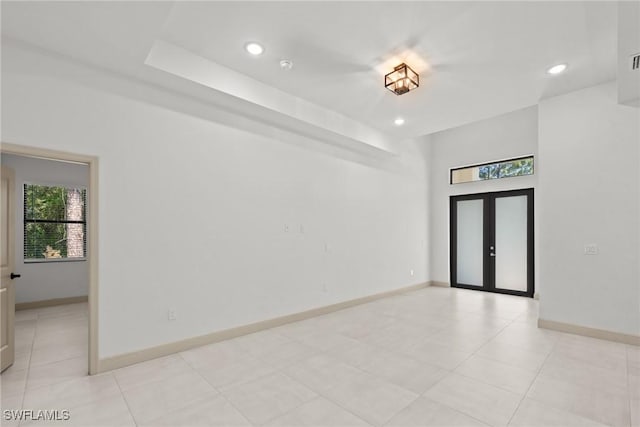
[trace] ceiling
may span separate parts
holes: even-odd
[[[151,78],[153,70],[143,64],[152,46],[158,40],[171,43],[236,72],[322,107],[329,109],[394,137],[416,137],[536,104],[540,99],[615,79],[617,62],[617,4],[612,2],[266,2],[12,2],[2,1],[2,36],[53,51],[83,62],[142,79]],[[404,60],[420,74],[421,84],[419,89],[397,97],[383,87],[384,74]],[[259,41],[267,50],[259,57],[251,57],[242,49],[247,41]],[[562,62],[569,63],[569,68],[563,75],[551,76],[546,73],[547,67]],[[295,66],[289,71],[280,70],[280,59],[291,59]],[[404,126],[396,127],[392,121],[401,115],[406,121]]]

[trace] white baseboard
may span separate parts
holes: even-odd
[[[611,331],[593,328],[572,324],[538,318],[538,327],[552,330],[605,340],[617,342],[634,345],[640,345],[640,336],[620,333]]]
[[[447,282],[435,281],[430,281],[429,284],[429,286],[441,287],[445,287],[449,288],[450,286],[451,285]]]
[[[429,286],[431,282],[426,282],[381,293],[346,301],[301,312],[216,332],[161,345],[136,351],[99,359],[97,373],[101,373],[142,362],[173,354],[201,346],[233,338],[271,328],[329,313],[391,296],[417,290]]]
[[[59,298],[44,300],[25,302],[15,304],[15,309],[16,311],[48,307],[77,303],[88,302],[88,296],[78,296],[74,297]]]

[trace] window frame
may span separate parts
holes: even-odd
[[[467,184],[471,183],[480,182],[490,181],[507,178],[516,178],[520,177],[533,176],[535,173],[535,154],[529,154],[516,157],[473,164],[468,165],[449,168],[449,184],[452,185]],[[485,166],[494,165],[498,165],[504,163],[512,162],[527,159],[532,159],[532,174],[523,175],[509,176],[485,179],[481,179],[476,181],[469,181],[453,183],[453,174],[455,171],[474,168],[479,168]]]
[[[88,238],[89,231],[88,220],[88,190],[86,185],[64,184],[45,182],[23,181],[22,186],[22,238],[23,236],[22,246],[23,264],[51,263],[82,262],[88,261],[88,251],[89,247]],[[27,223],[46,223],[69,224],[83,224],[85,234],[83,243],[84,245],[83,250],[84,256],[71,258],[28,258],[24,257],[27,231]],[[30,186],[53,187],[57,187],[67,189],[77,189],[85,191],[84,204],[84,221],[71,220],[69,221],[53,220],[41,220],[27,219],[26,198],[26,186]]]

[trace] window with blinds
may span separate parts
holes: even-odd
[[[81,260],[86,258],[86,234],[87,229],[86,214],[86,188],[70,188],[58,186],[50,186],[30,184],[24,184],[24,262],[60,261],[65,260]]]

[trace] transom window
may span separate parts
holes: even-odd
[[[86,259],[86,188],[70,188],[59,186],[50,186],[31,184],[24,184],[24,261],[31,262],[72,260]]]
[[[454,168],[450,170],[450,184],[455,184],[494,179],[531,175],[534,173],[534,156],[526,156],[512,159],[463,167],[459,168]]]

